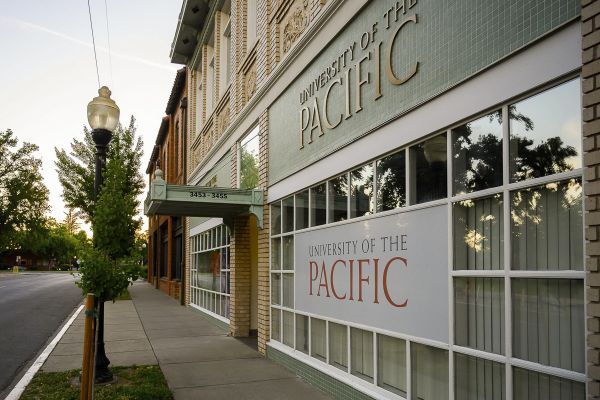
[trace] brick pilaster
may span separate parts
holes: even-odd
[[[250,234],[248,222],[248,216],[234,217],[233,230],[231,237],[231,275],[230,322],[230,334],[235,337],[248,337],[250,328],[251,263],[250,244]]]
[[[268,192],[268,111],[265,111],[259,118],[259,179],[258,183],[259,187],[263,189],[264,202],[263,211],[263,228],[258,230],[258,349],[261,353],[266,355],[266,344],[269,339],[270,333],[270,257],[269,249],[270,237],[270,220],[269,207],[267,202]]]
[[[582,108],[583,132],[585,207],[586,262],[587,280],[587,344],[588,348],[587,355],[587,399],[600,399],[600,274],[599,270],[600,252],[600,239],[599,235],[600,223],[600,176],[599,172],[600,164],[600,0],[582,0]]]

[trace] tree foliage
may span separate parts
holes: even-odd
[[[74,234],[80,230],[79,216],[80,212],[70,208],[65,212],[65,217],[63,221],[63,224],[69,233]]]
[[[130,256],[135,249],[136,233],[141,225],[141,220],[136,218],[137,212],[137,203],[133,193],[128,188],[127,171],[121,158],[117,155],[109,160],[105,173],[105,181],[97,203],[93,220],[94,242],[97,247],[102,250],[113,260]]]
[[[80,271],[80,278],[77,284],[82,290],[83,294],[94,293],[101,301],[114,300],[129,286],[131,280],[135,280],[139,275],[139,267],[134,259],[130,258],[124,258],[116,260],[112,259],[103,251],[96,248],[90,247],[83,253]]]
[[[137,217],[139,206],[138,198],[144,190],[144,180],[140,172],[143,142],[136,134],[135,121],[133,116],[125,129],[120,124],[114,133],[107,151],[107,162],[103,172],[104,180],[98,199],[94,204],[95,147],[90,130],[84,128],[83,139],[74,139],[69,153],[62,149],[55,149],[57,158],[56,165],[63,190],[63,197],[68,208],[79,210],[81,218],[92,223],[94,247],[86,250],[83,255],[80,270],[81,275],[78,284],[84,293],[95,293],[102,301],[113,300],[125,290],[131,281],[137,279],[140,273],[138,250],[136,244],[136,235],[141,225],[141,219]]]
[[[240,171],[240,188],[248,189],[252,189],[258,187],[259,174],[257,162],[257,158],[258,156],[249,151],[242,147],[240,157],[241,166]]]
[[[37,229],[33,230],[21,231],[16,235],[16,240],[17,245],[15,249],[30,253],[50,261],[54,261],[58,265],[66,265],[71,263],[74,258],[79,258],[81,254],[90,244],[86,234],[82,231],[74,232],[70,232],[68,226],[64,223],[58,223],[54,220],[50,218],[45,221],[43,225]]]
[[[93,200],[94,188],[95,154],[95,147],[90,130],[84,127],[83,138],[72,140],[70,152],[63,149],[55,148],[56,158],[55,164],[63,190],[63,198],[67,207],[81,211],[81,218],[91,223],[94,213],[94,204]],[[135,118],[131,117],[129,124],[125,129],[120,123],[114,133],[107,152],[107,165],[113,157],[119,157],[124,166],[125,172],[126,188],[133,196],[138,206],[137,198],[144,190],[144,180],[140,171],[143,143],[141,139],[136,133]]]
[[[4,131],[0,131],[0,252],[17,246],[16,236],[22,232],[39,230],[44,225],[45,215],[49,210],[48,190],[44,184],[41,173],[42,161],[33,154],[39,149],[36,145],[29,143],[24,143],[20,146],[11,129]]]

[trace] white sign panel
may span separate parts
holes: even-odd
[[[448,222],[446,205],[429,208],[366,220],[297,234],[295,240],[295,306],[297,310],[401,333],[448,343],[448,273],[447,230]]]

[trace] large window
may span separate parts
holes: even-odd
[[[220,225],[190,238],[191,252],[191,304],[221,317],[228,321],[229,317],[230,293],[230,233],[227,225]]]
[[[453,392],[456,400],[553,399],[583,399],[585,395],[585,344],[583,223],[579,78],[491,109],[426,138],[301,190],[271,204],[271,295],[273,344],[334,374],[344,371],[351,380],[385,396],[391,393],[407,399],[444,400]],[[448,251],[448,285],[451,289],[450,316],[450,343],[441,343],[310,314],[294,308],[294,241],[296,232],[317,229],[324,225],[342,225],[355,218],[370,219],[369,215],[424,207],[446,205],[451,226],[431,227],[450,231],[449,246],[431,251]]]
[[[231,72],[231,24],[230,17],[228,14],[221,12],[221,25],[222,29],[220,47],[220,53],[219,57],[220,63],[220,89],[219,98],[225,92],[229,85]]]
[[[244,189],[252,189],[258,187],[259,171],[259,140],[260,140],[258,127],[256,127],[239,143],[239,160],[238,164],[239,168],[239,188]]]
[[[216,104],[215,103],[215,61],[214,48],[211,46],[207,46],[207,50],[206,52],[208,57],[207,60],[206,86],[206,114],[208,118],[212,112]]]
[[[246,21],[246,33],[247,47],[248,49],[253,46],[256,41],[257,37],[257,0],[246,0],[246,6],[247,6],[245,23]]]

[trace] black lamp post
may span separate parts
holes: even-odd
[[[96,146],[95,163],[94,200],[96,202],[99,196],[103,181],[103,172],[106,162],[106,151],[119,120],[120,111],[117,105],[110,97],[111,93],[107,86],[103,86],[98,90],[99,96],[94,98],[87,106],[87,111],[88,121],[92,129],[92,137]],[[97,345],[95,364],[95,382],[100,383],[109,382],[114,378],[108,366],[110,362],[105,353],[104,334],[104,299],[97,297],[98,304]]]

